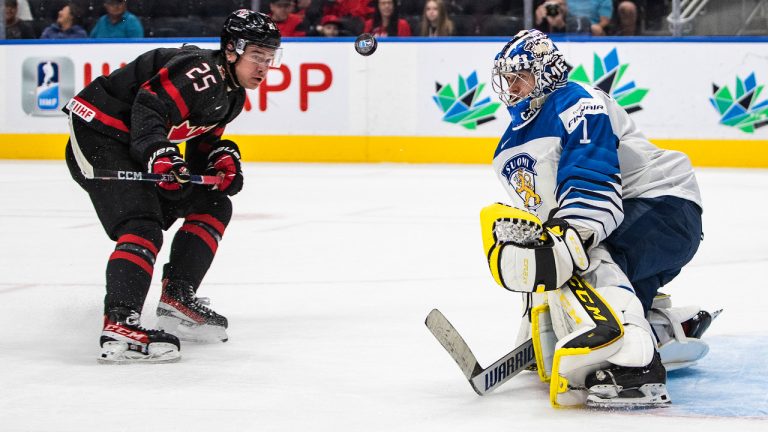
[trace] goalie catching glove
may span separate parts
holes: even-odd
[[[508,290],[520,292],[543,292],[558,289],[568,281],[576,270],[585,271],[589,266],[589,259],[578,232],[563,219],[553,219],[544,223],[535,215],[530,212],[499,203],[495,203],[482,209],[480,216],[484,248],[491,272],[497,283]]]

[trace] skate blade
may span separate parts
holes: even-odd
[[[100,356],[96,359],[99,364],[119,365],[144,363],[149,364],[174,363],[179,361],[181,357],[180,353],[175,345],[164,343],[154,343],[150,350],[151,352],[146,355],[135,351],[127,350],[127,344],[119,342],[109,342],[104,344]]]
[[[183,324],[177,327],[175,335],[182,341],[206,344],[223,343],[228,341],[228,336],[224,327],[219,326],[203,325],[187,326]]]
[[[615,386],[611,385],[600,385],[591,387],[587,397],[586,406],[591,408],[625,410],[661,408],[670,406],[671,400],[664,384],[646,384],[639,388],[621,391],[617,394]],[[629,392],[641,395],[631,397],[621,396]]]
[[[225,327],[219,326],[215,326],[204,324],[200,325],[189,321],[185,321],[173,316],[165,315],[158,317],[157,327],[162,330],[179,338],[181,341],[208,344],[227,342],[228,338]]]

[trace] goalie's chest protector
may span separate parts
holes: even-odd
[[[560,133],[561,129],[556,113],[549,113],[546,104],[535,118],[516,130],[510,125],[498,145],[493,160],[494,171],[512,200],[512,206],[525,209],[546,220],[551,209],[558,207],[555,192],[558,166],[562,147]]]

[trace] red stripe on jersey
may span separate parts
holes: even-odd
[[[73,99],[90,109],[95,113],[95,118],[102,123],[106,125],[114,128],[124,132],[129,132],[128,128],[122,120],[118,119],[107,114],[92,105],[81,98],[76,96]]]
[[[153,273],[153,266],[146,261],[140,257],[132,253],[123,251],[114,251],[110,256],[109,260],[122,259],[126,260],[140,267],[151,277]]]
[[[141,88],[156,96],[156,92],[153,91],[149,82],[149,81],[145,82],[141,85]]]
[[[118,237],[117,243],[131,243],[136,244],[150,250],[154,255],[158,255],[158,248],[150,241],[136,235],[130,234],[126,234]]]
[[[207,244],[211,251],[215,254],[218,246],[216,239],[212,237],[210,233],[203,228],[196,225],[185,223],[178,231],[184,231],[197,236],[205,243]]]
[[[185,221],[195,221],[202,222],[210,226],[216,230],[221,237],[224,233],[225,229],[226,228],[224,224],[210,215],[206,214],[190,214],[185,217]]]
[[[186,118],[189,114],[189,110],[186,104],[179,91],[169,78],[169,73],[167,68],[160,68],[159,73],[160,81],[162,86],[168,95],[172,98],[178,109],[182,119]]]

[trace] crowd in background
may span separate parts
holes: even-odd
[[[183,37],[217,37],[226,16],[236,9],[245,8],[259,10],[272,16],[285,37],[297,36],[320,37],[355,36],[366,31],[381,36],[510,36],[524,28],[524,0],[5,0],[5,17],[6,39],[20,39]],[[669,12],[671,0],[534,0],[533,23],[536,28],[549,33],[567,33],[599,36],[608,35],[639,35],[648,30],[660,28],[662,20]]]

